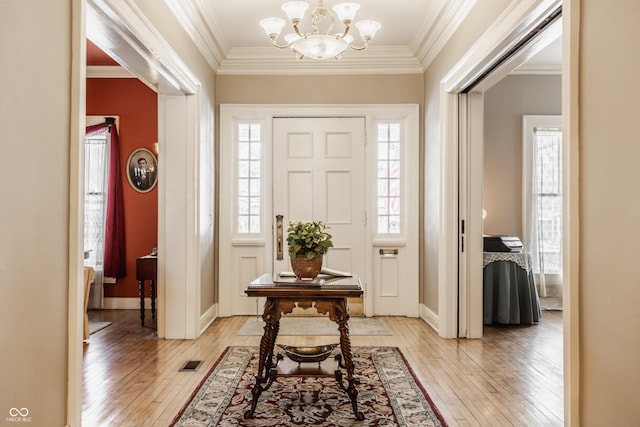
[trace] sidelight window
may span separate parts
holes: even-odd
[[[262,146],[261,123],[241,123],[238,125],[237,152],[237,232],[243,234],[261,233],[261,183],[262,161],[261,156]]]
[[[401,128],[400,123],[378,123],[377,131],[377,232],[381,234],[398,234],[401,230],[400,222],[401,214]]]

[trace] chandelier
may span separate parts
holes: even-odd
[[[286,23],[284,19],[276,17],[267,18],[260,21],[260,24],[270,38],[273,45],[279,49],[290,48],[299,60],[305,57],[321,60],[331,58],[339,59],[347,48],[355,50],[364,50],[382,25],[378,22],[370,20],[361,20],[355,24],[359,31],[363,42],[363,46],[355,46],[351,44],[353,38],[349,33],[351,24],[360,5],[356,3],[341,3],[333,6],[334,15],[325,7],[324,0],[319,0],[317,7],[311,13],[311,33],[301,33],[299,25],[309,7],[308,3],[301,1],[290,1],[282,4],[281,8],[286,14],[292,25],[294,32],[284,36],[286,44],[280,45],[277,41],[282,29]],[[343,32],[333,33],[336,16],[344,26]]]

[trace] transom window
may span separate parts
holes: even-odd
[[[237,195],[237,232],[243,234],[261,232],[261,156],[262,146],[261,123],[240,123],[238,127],[237,154],[237,184],[238,188]]]
[[[378,123],[377,142],[377,232],[381,234],[398,234],[401,230],[400,222],[401,208],[401,128],[400,123]]]

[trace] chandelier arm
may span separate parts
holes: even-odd
[[[343,38],[349,33],[350,29],[350,27],[351,21],[343,21],[345,28],[344,32],[343,33],[339,38]]]
[[[364,50],[368,47],[368,43],[365,43],[361,46],[354,46],[350,44],[347,46],[351,49],[357,51],[362,51]]]
[[[276,38],[272,38],[271,41],[273,46],[277,48],[282,49],[288,48],[290,47],[292,43],[289,43],[285,45],[279,45],[277,42]]]
[[[292,27],[297,35],[303,38],[306,36],[301,33],[297,23],[293,23]]]

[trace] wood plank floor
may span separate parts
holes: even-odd
[[[533,326],[485,327],[485,338],[481,340],[462,340],[442,339],[421,319],[393,317],[384,318],[392,336],[351,336],[353,346],[396,346],[400,348],[420,381],[450,426],[563,426],[562,340],[562,311],[544,311],[541,323]],[[90,320],[114,322],[111,326],[92,335],[84,347],[84,375],[83,426],[167,426],[226,347],[232,345],[259,345],[260,337],[235,335],[248,317],[219,318],[198,340],[157,340],[153,328],[140,326],[138,310],[90,310]],[[314,345],[335,342],[335,337],[287,337],[278,337],[278,342],[297,345]],[[203,360],[203,365],[195,372],[179,372],[187,360]]]

